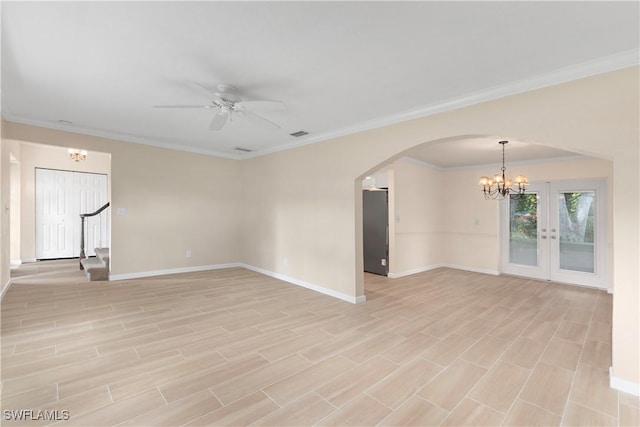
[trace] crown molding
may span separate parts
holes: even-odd
[[[232,155],[225,153],[212,150],[206,150],[175,144],[168,143],[147,138],[139,137],[121,133],[59,124],[33,119],[16,116],[4,109],[2,116],[8,121],[20,124],[35,126],[55,130],[97,137],[121,141],[168,149],[230,159],[240,160],[246,157],[244,156]]]
[[[7,121],[64,131],[175,150],[236,160],[240,160],[258,157],[324,141],[391,125],[411,120],[478,104],[526,92],[556,85],[634,66],[640,65],[640,49],[633,49],[597,59],[565,67],[530,78],[512,82],[478,91],[464,96],[434,103],[415,110],[410,110],[382,118],[366,121],[353,125],[307,137],[297,141],[285,143],[275,147],[240,155],[234,155],[213,150],[205,150],[121,133],[78,127],[72,127],[13,115],[4,108],[3,115]]]
[[[415,110],[405,111],[394,115],[372,120],[335,130],[307,137],[302,140],[253,153],[247,157],[256,157],[286,150],[382,127],[478,104],[498,99],[593,76],[634,66],[640,65],[640,49],[633,49],[597,59],[565,67],[530,78],[512,82],[478,91],[464,96],[431,104]]]
[[[490,168],[499,168],[503,165],[500,163],[493,163],[461,166],[445,167],[437,166],[419,159],[406,156],[399,159],[416,165],[425,168],[442,172],[450,172],[470,170]],[[547,158],[516,161],[508,161],[509,166],[515,166],[532,165],[572,161],[577,161],[581,160],[592,159],[592,157],[581,155],[570,155],[572,156],[567,156]]]

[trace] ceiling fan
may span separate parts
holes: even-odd
[[[242,118],[257,124],[265,126],[280,129],[279,125],[255,113],[255,111],[263,112],[270,111],[282,111],[285,107],[281,101],[263,100],[242,100],[238,94],[237,89],[233,86],[222,84],[217,84],[215,92],[211,91],[206,87],[193,83],[212,97],[210,104],[200,105],[155,105],[154,108],[182,109],[199,109],[214,110],[214,116],[208,128],[215,131],[222,129],[227,121],[231,122],[237,117]]]

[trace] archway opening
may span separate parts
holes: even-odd
[[[604,180],[609,188],[612,183],[613,165],[611,161],[560,149],[532,141],[523,141],[498,135],[461,135],[426,142],[401,152],[369,169],[355,180],[357,211],[362,209],[362,188],[371,182],[370,178],[383,170],[387,175],[387,190],[389,194],[388,277],[394,279],[444,267],[495,275],[502,274],[501,255],[501,227],[499,219],[503,202],[485,200],[477,183],[480,176],[491,176],[500,171],[502,153],[497,141],[510,140],[506,153],[507,174],[526,174],[532,182],[542,182],[598,178]],[[604,203],[608,211],[606,227],[607,241],[603,244],[606,252],[612,247],[612,191],[608,191]],[[366,295],[366,283],[363,265],[356,265],[356,273],[359,295]],[[362,235],[356,239],[358,259],[364,257],[365,249]],[[612,284],[612,257],[608,257],[606,268],[606,283]],[[362,213],[356,212],[356,230],[362,230]]]

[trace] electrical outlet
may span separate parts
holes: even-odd
[[[382,266],[386,266],[387,262],[386,263],[386,259],[381,259],[381,264]]]
[[[192,254],[192,253],[191,249],[188,249],[187,251],[186,249],[185,258],[191,258]]]

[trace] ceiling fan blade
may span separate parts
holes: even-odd
[[[195,82],[191,82],[192,85],[205,94],[206,94],[207,98],[211,99],[212,98],[217,98],[215,91]]]
[[[179,108],[186,109],[209,109],[213,107],[212,105],[154,105],[153,108],[166,108],[181,109]]]
[[[226,113],[222,113],[221,111],[218,111],[211,121],[209,128],[211,130],[219,130],[223,127],[227,120],[230,114]]]
[[[237,102],[234,104],[246,110],[253,111],[264,111],[262,112],[271,111],[281,111],[286,108],[284,104],[279,101],[265,100],[250,100]]]
[[[279,125],[265,118],[250,111],[242,110],[236,112],[238,114],[246,119],[251,122],[259,125],[273,128],[280,129]]]

